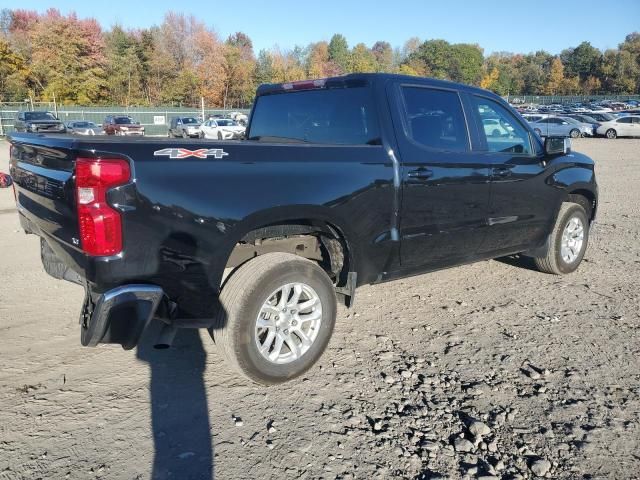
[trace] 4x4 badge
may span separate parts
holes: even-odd
[[[202,158],[213,157],[217,159],[221,159],[229,154],[222,149],[217,148],[215,149],[205,149],[191,150],[183,148],[166,148],[154,152],[154,156],[167,156],[172,159],[182,159],[190,157]]]

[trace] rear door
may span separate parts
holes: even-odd
[[[478,127],[468,124],[462,96],[455,90],[408,83],[393,84],[397,108],[393,113],[402,166],[401,243],[401,260],[403,268],[427,269],[454,264],[473,258],[481,244],[485,228],[489,197],[488,174],[488,158],[471,150],[470,131],[475,132]]]
[[[497,119],[501,124],[509,126],[509,133],[498,137],[486,135],[481,140],[486,159],[490,166],[490,175],[491,189],[487,233],[480,250],[484,254],[506,252],[513,253],[521,248],[541,243],[544,239],[555,214],[555,208],[562,192],[545,184],[545,172],[546,164],[542,151],[536,151],[537,143],[533,142],[528,129],[510,110],[494,99],[475,94],[470,96],[473,114],[477,118],[490,116]]]
[[[618,136],[634,136],[633,120],[632,117],[622,117],[624,118],[619,118],[616,122],[615,128],[617,131]]]

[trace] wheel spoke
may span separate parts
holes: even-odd
[[[268,353],[276,335],[275,329],[273,329],[269,331],[265,340],[262,344],[260,348],[260,351],[263,355]]]
[[[269,355],[269,359],[272,361],[276,361],[280,355],[281,353],[282,347],[284,343],[284,339],[282,335],[278,334],[276,337],[273,350],[272,351]]]
[[[299,312],[304,312],[309,309],[313,307],[319,302],[319,298],[315,297],[304,302],[299,304],[298,307]]]
[[[296,359],[300,357],[301,355],[300,345],[298,345],[292,335],[288,335],[284,340],[294,358]]]
[[[281,310],[285,308],[288,302],[289,297],[291,293],[292,287],[290,284],[286,284],[288,285],[283,286],[281,290],[281,296],[279,301],[277,307]]]
[[[300,314],[299,316],[300,322],[314,321],[320,319],[322,315],[322,311],[316,310],[306,314]]]
[[[294,332],[301,340],[303,346],[310,346],[312,343],[312,341],[303,330],[299,329]]]
[[[271,318],[266,318],[262,316],[261,316],[257,319],[256,326],[259,328],[273,328],[275,327],[275,323],[273,319]]]
[[[293,294],[291,299],[287,304],[287,306],[293,307],[297,307],[299,300],[303,290],[301,285],[299,284],[295,284],[293,288]]]

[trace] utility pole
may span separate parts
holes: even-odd
[[[53,95],[54,111],[56,118],[58,118],[58,113],[56,99],[55,92],[52,92]]]
[[[201,96],[201,104],[202,120],[203,122],[206,121],[205,114],[204,102],[204,98],[205,97]]]

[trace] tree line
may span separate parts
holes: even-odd
[[[401,47],[393,48],[389,42],[378,41],[370,47],[362,43],[350,47],[344,35],[335,33],[330,39],[288,49],[273,48],[255,53],[251,39],[244,33],[238,32],[223,40],[216,32],[192,16],[172,12],[166,13],[162,25],[141,29],[125,29],[117,25],[105,31],[96,20],[79,18],[75,14],[63,15],[55,8],[40,14],[34,11],[5,9],[0,12],[0,101],[39,100],[81,105],[198,105],[202,97],[208,106],[233,108],[250,106],[257,85],[331,76],[354,72],[386,72],[435,77],[481,86],[502,95],[640,94],[640,33],[630,33],[617,48],[601,51],[586,41],[555,56],[543,50],[527,54],[500,52],[486,56],[478,44],[453,44],[441,39],[423,41],[412,37]]]

